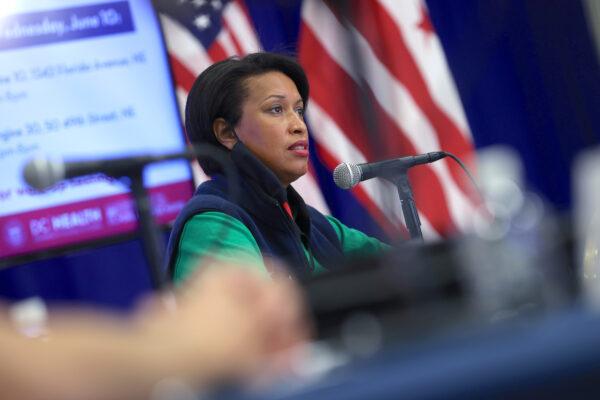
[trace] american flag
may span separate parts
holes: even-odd
[[[439,41],[429,18],[425,2],[420,0],[387,0],[367,1],[355,0],[343,2],[304,1],[303,5],[300,45],[300,59],[307,72],[311,86],[311,103],[307,111],[320,156],[328,168],[334,168],[340,161],[364,162],[441,150],[450,152],[465,160],[473,153],[473,144],[467,121]],[[475,206],[470,198],[471,191],[465,183],[464,175],[457,165],[444,160],[433,164],[413,168],[409,174],[425,238],[439,238],[467,228]],[[357,186],[354,193],[369,212],[389,233],[400,227],[403,219],[395,188],[378,180],[369,180]]]
[[[331,171],[342,161],[357,163],[441,150],[450,152],[467,161],[474,150],[469,127],[440,43],[428,15],[426,4],[421,0],[355,0],[344,2],[305,0],[302,5],[300,33],[298,47],[299,58],[307,73],[311,86],[311,95],[307,117],[319,161]],[[199,0],[160,0],[155,2],[159,13],[177,86],[178,98],[182,105],[195,77],[211,63],[233,55],[241,55],[261,50],[255,26],[243,1]],[[421,220],[425,238],[434,239],[467,229],[475,208],[462,172],[456,164],[443,160],[433,164],[413,168],[409,174]],[[364,182],[353,189],[353,194],[373,218],[392,236],[402,230],[403,218],[395,187],[376,179]],[[326,205],[312,172],[295,185],[308,203],[326,212],[340,205]],[[197,171],[200,180],[205,178]]]

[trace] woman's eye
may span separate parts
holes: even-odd
[[[301,117],[304,117],[305,111],[303,107],[299,107],[301,108],[297,108],[296,111]]]
[[[284,109],[280,106],[275,106],[271,107],[270,111],[274,113],[281,113],[283,110]]]

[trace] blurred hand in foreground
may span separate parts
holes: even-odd
[[[269,280],[257,274],[234,265],[219,264],[206,267],[177,290],[177,312],[168,312],[168,298],[151,307],[151,311],[140,313],[148,326],[148,330],[152,331],[166,343],[173,346],[173,354],[180,354],[181,360],[188,359],[192,380],[215,380],[230,378],[244,379],[261,372],[263,366],[276,364],[285,368],[296,346],[308,339],[310,330],[305,307],[300,290],[294,282],[281,276],[276,280]]]
[[[295,346],[307,339],[309,330],[299,289],[288,279],[272,281],[233,265],[214,265],[204,269],[176,291],[149,296],[133,315],[124,318],[91,310],[76,309],[51,312],[47,336],[42,339],[29,339],[18,333],[8,319],[0,319],[0,351],[6,356],[0,366],[0,392],[8,398],[26,400],[54,398],[84,400],[149,398],[159,382],[166,380],[181,382],[192,391],[224,381],[247,379],[260,372],[264,365],[272,372],[274,365],[285,366]]]

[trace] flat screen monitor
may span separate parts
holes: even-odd
[[[22,170],[28,161],[39,156],[61,159],[86,160],[174,153],[184,150],[185,140],[166,51],[158,19],[150,0],[50,0],[22,1],[1,0],[0,14],[0,261],[12,260],[24,255],[46,254],[133,232],[138,227],[133,202],[126,183],[99,174],[63,181],[43,192],[36,191],[25,183]],[[151,196],[155,220],[162,225],[172,221],[192,193],[193,188],[190,167],[185,160],[150,165],[144,172],[144,182]]]

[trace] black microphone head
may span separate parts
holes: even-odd
[[[354,164],[345,163],[341,163],[335,168],[333,172],[333,180],[337,186],[343,189],[350,189],[361,181],[362,173],[361,168]]]
[[[23,174],[25,182],[32,187],[38,190],[42,190],[46,189],[65,178],[65,167],[63,162],[48,159],[43,157],[35,158],[27,162],[23,170]]]

